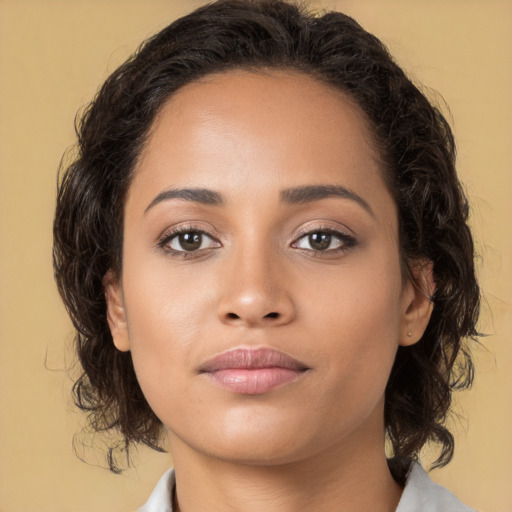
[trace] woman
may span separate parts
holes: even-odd
[[[56,211],[54,260],[58,286],[77,330],[77,350],[85,372],[74,386],[78,405],[90,413],[94,429],[119,432],[127,454],[132,443],[143,443],[160,450],[166,433],[175,467],[163,477],[143,510],[273,510],[360,511],[469,510],[449,492],[433,484],[416,461],[425,442],[439,443],[438,467],[447,464],[453,455],[453,437],[444,425],[453,389],[470,386],[473,371],[464,338],[476,337],[479,292],[474,273],[472,237],[467,226],[467,203],[456,176],[454,139],[446,121],[395,64],[382,44],[347,16],[332,12],[318,18],[285,2],[225,0],[199,9],[158,33],[108,79],[79,124],[79,158],[62,174]],[[111,470],[119,470],[113,449],[108,455]]]

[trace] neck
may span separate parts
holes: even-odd
[[[313,510],[317,512],[338,512],[342,511],[359,512],[392,512],[396,509],[402,490],[390,475],[383,449],[383,440],[361,445],[349,444],[343,447],[334,447],[301,460],[275,465],[260,465],[235,463],[212,458],[193,450],[175,436],[170,436],[177,483],[177,500],[180,512],[199,512],[205,510],[205,502],[211,512],[223,511],[254,512],[264,510],[268,512],[294,512],[298,510]]]

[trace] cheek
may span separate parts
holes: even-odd
[[[325,366],[329,371],[333,383],[342,378],[346,379],[346,390],[351,382],[351,388],[363,390],[373,386],[377,390],[384,390],[398,345],[401,321],[401,284],[398,264],[391,261],[375,261],[370,265],[364,265],[359,268],[341,268],[328,279],[323,280],[322,285],[308,292],[308,300],[304,310],[309,319],[306,324],[314,327],[317,353],[325,359]]]
[[[385,254],[371,255],[363,257],[354,264],[339,267],[334,270],[318,272],[313,279],[305,279],[297,295],[302,298],[303,313],[312,317],[307,322],[311,324],[317,319],[316,324],[321,327],[338,331],[341,338],[353,339],[358,338],[362,343],[364,339],[372,340],[376,335],[386,338],[397,332],[402,313],[402,293],[400,272],[398,259]]]
[[[130,338],[134,346],[140,343],[158,345],[163,339],[166,345],[172,345],[177,341],[181,344],[185,345],[193,340],[203,324],[207,306],[213,302],[212,292],[213,288],[208,281],[208,274],[202,273],[186,272],[170,263],[164,258],[149,258],[143,255],[139,258],[133,252],[125,263],[124,295],[130,330]]]
[[[158,415],[164,401],[172,400],[172,395],[165,390],[179,390],[190,376],[190,361],[196,361],[200,345],[199,341],[203,339],[205,326],[209,325],[212,305],[214,301],[212,288],[204,278],[201,286],[191,281],[178,272],[169,272],[169,265],[165,263],[159,265],[154,262],[146,267],[142,263],[138,264],[132,253],[131,257],[125,260],[123,288],[128,325],[128,332],[133,362],[139,383],[149,403]]]

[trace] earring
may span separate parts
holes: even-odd
[[[412,332],[410,331],[408,331],[407,334],[408,337],[412,337]]]

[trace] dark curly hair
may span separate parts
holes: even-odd
[[[473,239],[467,225],[468,204],[455,172],[455,145],[451,129],[441,113],[408,78],[392,58],[383,44],[351,18],[336,11],[319,16],[295,5],[279,0],[220,0],[179,19],[142,44],[136,53],[109,77],[77,123],[78,144],[75,162],[61,166],[54,229],[54,266],[57,285],[76,329],[76,347],[83,372],[73,387],[76,404],[89,414],[90,426],[97,431],[118,432],[125,454],[134,442],[162,450],[162,424],[150,408],[138,386],[130,354],[118,351],[114,346],[107,321],[103,279],[108,270],[118,275],[122,267],[123,207],[135,165],[155,116],[165,101],[181,87],[208,74],[237,69],[285,69],[303,72],[348,94],[364,111],[374,132],[387,184],[398,206],[400,250],[404,267],[411,277],[410,262],[420,259],[432,261],[436,287],[432,317],[421,340],[412,346],[399,348],[385,393],[385,429],[393,451],[389,464],[396,481],[403,482],[411,463],[427,441],[439,443],[441,450],[435,466],[445,465],[453,456],[454,438],[445,425],[453,390],[471,386],[473,367],[466,340],[475,339],[480,295],[475,276]],[[111,471],[121,470],[111,449],[108,456]]]

